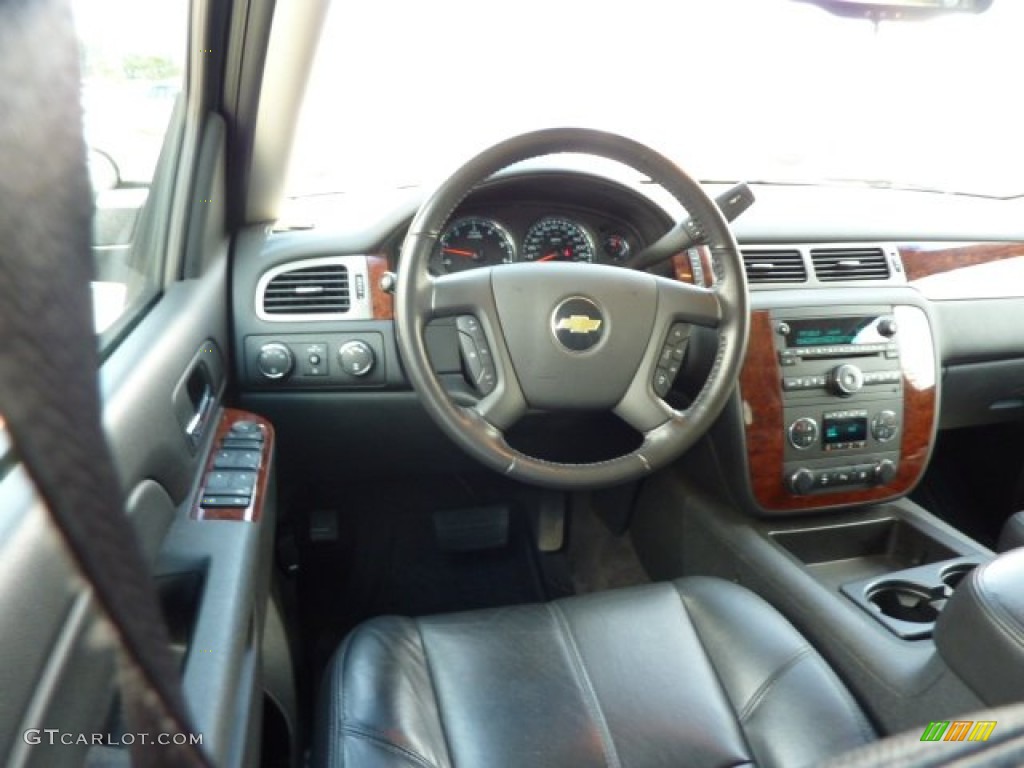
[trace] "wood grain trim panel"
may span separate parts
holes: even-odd
[[[898,249],[908,280],[914,281],[928,276],[986,263],[1024,256],[1024,242],[974,242],[953,244],[943,243],[917,243],[899,244]]]
[[[672,262],[674,274],[677,281],[694,284],[694,277],[690,260],[686,252],[681,252],[672,255]]]
[[[370,284],[369,288],[372,301],[373,318],[379,320],[388,320],[393,319],[393,299],[392,295],[382,290],[380,286],[381,277],[389,270],[389,263],[385,255],[368,255],[367,259],[369,280]]]
[[[241,421],[255,421],[263,427],[264,439],[260,466],[258,472],[256,487],[251,503],[247,508],[204,508],[200,506],[201,486],[193,501],[191,517],[197,520],[227,520],[243,522],[257,522],[262,519],[264,507],[266,502],[271,468],[273,462],[275,434],[271,423],[258,415],[235,409],[224,409],[204,470],[203,477],[212,470],[218,448],[235,423]]]
[[[673,255],[672,261],[675,278],[679,281],[694,284],[695,280],[688,250]],[[707,287],[711,285],[713,273],[712,269],[710,248],[702,245],[696,247],[701,263],[704,274],[703,286]]]
[[[751,488],[755,500],[767,512],[789,512],[882,501],[902,495],[909,491],[924,472],[931,450],[936,418],[936,376],[933,340],[926,315],[917,307],[897,306],[894,312],[900,331],[904,405],[899,472],[890,484],[871,488],[804,496],[794,494],[784,485],[784,416],[781,386],[781,369],[777,362],[773,343],[771,318],[768,311],[757,311],[752,314],[751,333],[747,356],[740,376],[740,392],[743,406]]]

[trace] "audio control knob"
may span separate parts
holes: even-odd
[[[813,489],[815,481],[814,473],[810,470],[806,468],[799,468],[791,474],[788,480],[788,484],[791,491],[796,494],[803,495],[808,493]]]
[[[860,390],[863,386],[864,380],[863,373],[860,368],[855,365],[849,364],[838,365],[832,372],[831,377],[832,387],[835,393],[843,397],[847,397],[851,396]]]
[[[895,319],[891,317],[882,317],[877,324],[877,332],[884,337],[890,338],[896,335],[898,327]]]
[[[338,354],[341,367],[343,371],[352,376],[363,377],[370,373],[376,362],[375,355],[372,348],[365,342],[356,340],[344,343],[340,348]]]
[[[884,459],[874,467],[874,478],[877,483],[883,485],[890,483],[895,478],[897,471],[896,465],[892,460]]]
[[[256,361],[256,368],[263,377],[270,380],[281,380],[286,378],[292,371],[294,367],[294,357],[290,349],[284,344],[277,342],[270,342],[265,344],[260,348]]]

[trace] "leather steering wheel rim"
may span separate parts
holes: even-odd
[[[604,487],[638,479],[676,459],[699,439],[717,418],[731,394],[745,354],[750,325],[747,283],[739,249],[722,213],[697,182],[666,157],[633,140],[610,133],[580,128],[559,128],[532,132],[501,142],[470,160],[433,191],[417,212],[403,245],[395,298],[395,326],[405,371],[429,415],[451,439],[479,461],[504,475],[533,484],[566,490]],[[427,265],[448,220],[462,201],[482,182],[509,165],[536,157],[567,152],[590,154],[626,164],[660,184],[686,208],[711,250],[716,279],[712,288],[697,287],[643,272],[605,265],[524,263],[469,270],[442,277],[430,276]],[[606,406],[644,435],[637,449],[611,460],[580,464],[557,463],[524,454],[508,445],[503,432],[531,407],[545,408],[564,401],[567,408]],[[425,342],[425,326],[435,318],[467,315],[476,316],[491,347],[497,374],[497,388],[473,406],[459,405],[448,396],[430,363]],[[686,410],[675,410],[653,391],[652,378],[671,328],[695,323],[718,330],[718,348],[708,379]],[[603,321],[605,330],[594,350],[579,354],[541,340],[541,325],[553,336],[557,307],[534,305],[533,294],[567,299],[580,295],[593,302]],[[545,356],[544,365],[564,366],[566,386],[556,389],[531,374],[539,365],[533,357]],[[634,358],[627,330],[651,328]],[[600,382],[599,392],[588,392],[595,370],[607,371],[612,382]],[[620,400],[613,402],[620,377],[630,376]],[[582,405],[571,401],[573,386],[591,400]],[[635,372],[622,372],[618,363],[635,364]]]

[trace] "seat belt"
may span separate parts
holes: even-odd
[[[0,0],[0,410],[18,458],[30,475],[82,576],[92,587],[97,604],[118,638],[119,685],[126,724],[133,733],[193,733],[151,574],[124,510],[120,486],[102,428],[98,379],[99,362],[90,298],[92,197],[85,161],[80,100],[79,52],[67,0]],[[130,757],[140,766],[211,766],[200,746],[135,743]]]

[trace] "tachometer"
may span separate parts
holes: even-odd
[[[501,225],[491,219],[480,217],[467,217],[453,222],[444,233],[440,239],[435,253],[431,259],[431,271],[437,274],[451,273],[477,267],[492,266],[515,261],[515,247],[509,234]]]
[[[529,229],[524,240],[522,255],[525,260],[538,262],[553,261],[571,261],[594,262],[594,248],[590,237],[580,225],[568,219],[560,217],[547,217],[538,221]]]

